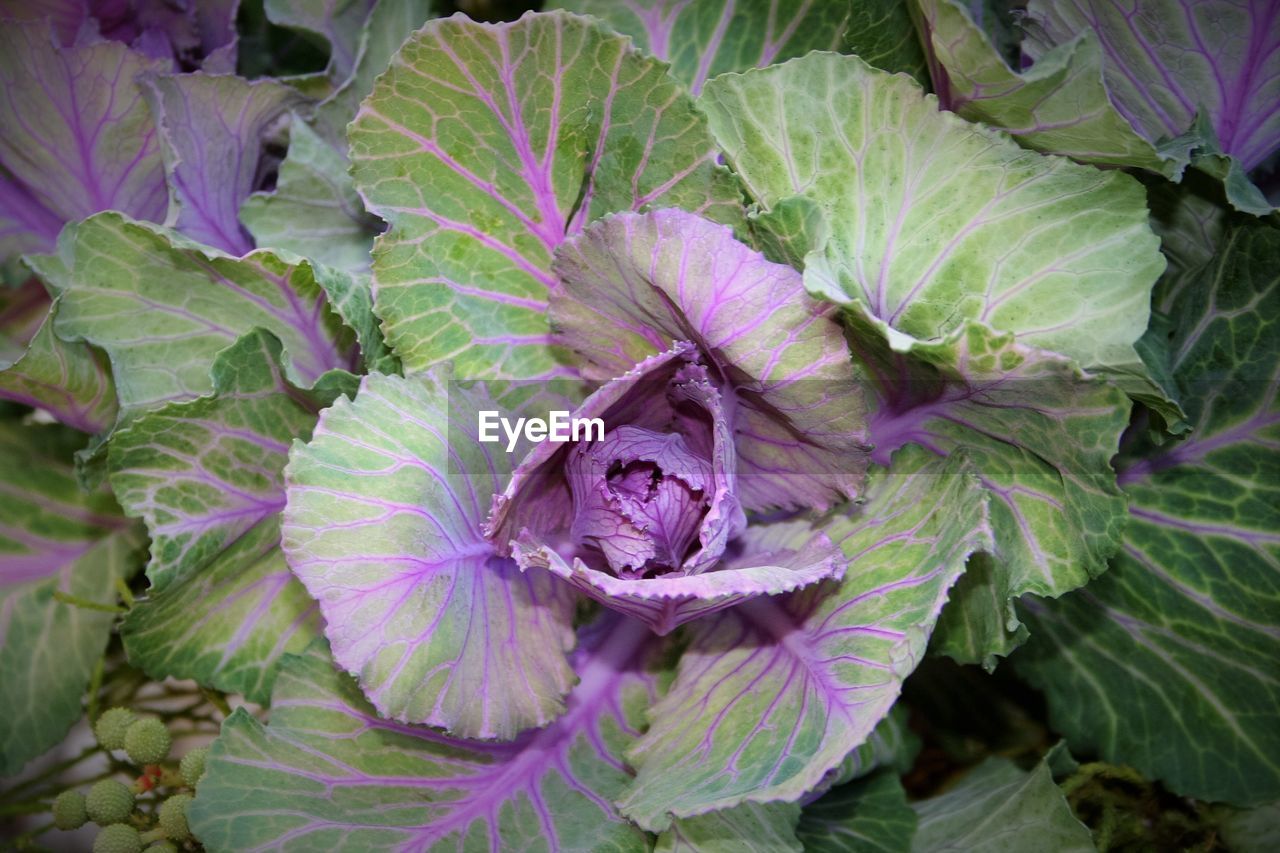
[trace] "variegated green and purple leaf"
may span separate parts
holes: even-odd
[[[111,360],[122,417],[127,419],[148,408],[207,394],[214,389],[209,371],[215,355],[255,328],[269,331],[283,342],[285,373],[290,382],[310,389],[329,373],[354,369],[359,358],[354,336],[331,307],[324,285],[334,283],[302,259],[259,251],[240,260],[189,241],[169,230],[105,212],[68,228],[59,240],[58,254],[34,259],[39,274],[61,295],[54,330],[63,339],[86,341],[104,350]]]
[[[755,851],[791,851],[906,850],[916,821],[897,777],[912,766],[920,744],[907,729],[906,713],[897,705],[868,738],[803,799],[803,817],[800,803],[749,803],[695,817],[677,819],[659,836],[656,850],[677,853]],[[863,846],[880,842],[883,846]]]
[[[690,625],[690,640],[669,693],[650,711],[651,728],[627,754],[638,774],[620,802],[623,813],[648,830],[662,830],[675,818],[691,817],[749,802],[796,801],[827,778],[853,750],[865,742],[896,701],[903,680],[916,666],[948,593],[972,553],[991,548],[985,496],[961,453],[940,461],[917,448],[905,448],[895,458],[894,468],[881,474],[865,505],[827,526],[852,566],[843,581],[809,588],[787,596],[759,598]]]
[[[1106,84],[1115,106],[1144,138],[1155,141],[1177,137],[1189,130],[1198,114],[1207,118],[1223,151],[1238,160],[1245,171],[1252,170],[1280,147],[1280,6],[1269,0],[1144,0],[1127,9],[1101,0],[1031,0],[1027,9],[1025,52],[1034,59],[1092,29],[1105,53],[1103,68]]]
[[[652,663],[652,635],[640,623],[614,616],[583,630],[573,663],[581,679],[567,699],[565,713],[551,724],[505,744],[451,739],[432,729],[389,721],[379,716],[352,681],[335,671],[332,660],[319,647],[286,662],[278,679],[269,727],[240,710],[225,723],[189,815],[193,830],[209,849],[305,851],[320,849],[486,851],[515,848],[585,851],[605,849],[641,853],[652,845],[646,836],[618,814],[612,802],[630,779],[622,755],[643,728],[644,709],[656,699],[663,673]]]
[[[116,602],[118,582],[131,576],[139,566],[138,538],[106,489],[87,494],[80,489],[70,465],[71,456],[83,442],[83,436],[56,426],[35,426],[0,420],[0,679],[6,687],[0,693],[0,775],[15,775],[27,761],[59,741],[82,713],[82,698],[94,667],[106,648],[114,618],[109,608]],[[93,610],[55,599],[55,592],[103,606],[104,610]]]
[[[1104,50],[1096,33],[1086,29],[1041,55],[1032,67],[1024,71],[1013,70],[959,0],[911,0],[919,29],[928,46],[930,72],[940,105],[970,120],[1001,128],[1027,147],[1043,152],[1064,155],[1084,163],[1143,167],[1173,178],[1181,174],[1187,158],[1169,156],[1158,150],[1154,138],[1142,138],[1113,102],[1104,79]]]
[[[433,0],[376,0],[367,18],[357,46],[357,56],[351,74],[334,93],[316,107],[314,121],[317,132],[339,150],[345,160],[347,153],[346,125],[356,116],[361,103],[373,89],[376,78],[386,71],[396,53],[409,36],[438,14],[438,4]]]
[[[657,206],[683,207],[729,223],[740,218],[739,191],[731,176],[715,163],[717,152],[703,119],[660,62],[642,56],[624,39],[585,19],[559,12],[527,15],[515,23],[485,26],[458,17],[430,22],[407,41],[363,105],[349,133],[355,182],[369,209],[391,224],[375,245],[373,267],[377,310],[390,346],[411,374],[449,358],[461,377],[531,378],[573,372],[558,361],[550,344],[546,310],[548,294],[557,286],[550,263],[558,245],[605,213]]]
[[[598,18],[622,34],[631,36],[640,50],[671,64],[671,73],[697,96],[706,81],[720,74],[767,66],[813,51],[837,51],[856,54],[872,65],[893,72],[904,71],[926,81],[924,59],[906,7],[893,0],[636,0],[558,0],[548,6]]]
[[[67,343],[53,333],[54,317],[57,307],[49,307],[44,321],[19,356],[11,362],[0,354],[0,400],[7,400],[48,412],[58,422],[86,433],[96,433],[113,425],[117,415],[117,402],[110,369],[106,357],[85,343]]]
[[[855,357],[867,365],[882,396],[869,424],[875,461],[885,465],[896,448],[913,442],[941,456],[962,451],[969,457],[990,500],[995,549],[975,563],[961,580],[943,616],[932,649],[963,661],[994,666],[995,656],[1008,655],[1026,636],[1013,611],[1012,600],[1026,593],[1055,597],[1081,586],[1106,569],[1107,559],[1117,551],[1128,513],[1111,464],[1128,421],[1129,403],[1122,392],[1098,379],[1084,376],[1069,359],[1018,344],[1014,338],[973,323],[937,343],[912,342],[896,335],[858,308],[851,312]]]
[[[0,287],[0,361],[11,364],[19,360],[26,351],[30,343],[47,319],[52,301],[42,284],[35,277],[28,277],[17,287]]]
[[[6,23],[0,29],[0,262],[8,265],[23,253],[50,251],[63,224],[109,208],[156,222],[164,216],[166,201],[163,167],[152,117],[134,81],[143,72],[164,70],[164,66],[112,41],[66,47],[57,44],[47,23]]]
[[[972,320],[1015,335],[1017,343],[1067,354],[1087,369],[1117,375],[1139,392],[1159,398],[1132,346],[1146,329],[1152,285],[1164,267],[1148,218],[1142,185],[1120,172],[1105,172],[1021,149],[1010,139],[945,112],[910,79],[876,71],[857,58],[815,54],[776,67],[721,77],[709,84],[700,101],[716,137],[752,197],[767,211],[797,196],[809,200],[825,218],[825,239],[804,257],[806,286],[814,293],[842,304],[860,303],[895,330],[924,341],[939,339]]]
[[[282,656],[301,651],[320,634],[321,622],[316,603],[290,571],[280,546],[279,513],[264,519],[193,572],[162,590],[139,599],[126,617],[120,630],[130,662],[156,679],[170,677],[188,679],[265,705],[269,700]]]
[[[132,662],[155,677],[189,678],[264,703],[269,697],[275,665],[283,653],[303,650],[318,633],[318,608],[290,573],[280,548],[279,516],[285,502],[283,473],[291,440],[309,437],[319,411],[342,390],[354,391],[354,383],[307,392],[289,383],[280,367],[281,345],[274,337],[258,329],[217,355],[211,369],[214,386],[211,395],[145,412],[113,436],[109,451],[110,484],[127,513],[145,520],[152,539],[148,594],[131,609],[121,629]]]
[[[1189,438],[1128,461],[1119,478],[1130,500],[1131,519],[1123,551],[1108,572],[1085,590],[1054,602],[1029,602],[1025,611],[1033,639],[1014,659],[1016,668],[1047,693],[1052,724],[1076,747],[1134,767],[1182,794],[1246,805],[1262,804],[1280,796],[1280,734],[1273,722],[1280,701],[1280,489],[1280,326],[1280,233],[1266,225],[1237,224],[1230,228],[1216,257],[1174,300],[1175,329],[1169,345],[1172,370],[1194,428]]]
[[[1030,3],[1019,24],[1027,36],[1020,49],[1032,67],[1019,72],[1010,68],[960,3],[949,0],[916,0],[917,22],[929,46],[931,75],[943,105],[970,119],[1004,129],[1028,147],[1094,164],[1144,167],[1177,180],[1189,163],[1223,181],[1228,200],[1238,209],[1264,216],[1272,206],[1246,175],[1280,147],[1280,112],[1272,107],[1280,93],[1280,12],[1269,2],[1150,0],[1125,8],[1092,0]]]
[[[342,399],[323,413],[311,443],[296,446],[289,468],[284,543],[291,567],[320,604],[335,660],[355,675],[379,712],[395,719],[444,727],[464,737],[510,738],[530,726],[545,725],[561,713],[572,676],[564,656],[574,640],[570,626],[573,604],[569,591],[547,573],[522,573],[510,559],[499,555],[481,531],[493,494],[502,488],[512,464],[500,446],[480,444],[476,436],[478,408],[499,408],[438,371],[411,379],[375,375],[365,378],[354,403]]]
[[[831,308],[807,296],[799,273],[789,266],[773,263],[735,239],[729,228],[671,208],[644,214],[618,214],[594,223],[559,249],[553,269],[563,282],[550,301],[554,342],[573,352],[584,376],[602,380],[620,376],[680,340],[691,340],[729,394],[741,503],[748,511],[783,506],[821,509],[858,494],[865,466],[866,389],[850,364],[844,335]]]

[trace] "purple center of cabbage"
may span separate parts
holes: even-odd
[[[573,500],[572,540],[581,547],[601,556],[616,576],[630,579],[676,571],[698,543],[697,534],[710,504],[713,482],[712,462],[691,450],[680,433],[662,433],[635,426],[621,426],[607,434],[602,442],[579,444],[570,453],[567,466],[568,481]]]

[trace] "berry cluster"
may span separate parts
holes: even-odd
[[[93,731],[100,747],[109,752],[123,750],[129,762],[142,772],[131,787],[115,778],[98,781],[86,793],[75,790],[63,791],[53,802],[54,825],[60,830],[75,830],[91,821],[101,827],[93,845],[94,853],[155,853],[175,852],[192,840],[187,821],[187,809],[193,799],[191,793],[204,772],[208,748],[202,747],[189,752],[180,759],[177,773],[160,765],[170,757],[172,738],[163,721],[153,717],[140,717],[129,709],[117,707],[105,711],[94,724]],[[139,797],[146,794],[156,794],[140,803]]]

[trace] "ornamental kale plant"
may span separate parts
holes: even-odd
[[[1275,0],[988,2],[949,0],[566,0],[538,10],[423,0],[0,3],[0,827],[16,849],[145,850],[1267,850],[1280,843],[1280,198],[1280,5]]]

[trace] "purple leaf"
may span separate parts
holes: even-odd
[[[291,107],[301,102],[299,96],[290,88],[271,80],[248,81],[232,76],[198,74],[145,77],[144,87],[160,131],[171,196],[167,223],[195,240],[238,256],[253,250],[252,238],[239,222],[239,208],[256,188],[262,146],[268,130]]]
[[[565,587],[547,573],[523,573],[482,536],[481,527],[492,497],[509,471],[508,455],[476,440],[477,409],[494,406],[434,373],[411,380],[376,375],[365,378],[354,404],[342,399],[324,412],[310,444],[296,446],[287,472],[288,497],[283,538],[290,565],[320,604],[336,661],[355,675],[379,712],[396,719],[444,727],[464,737],[510,738],[523,729],[548,723],[564,710],[562,698],[573,678],[564,658],[573,641],[570,623],[573,603]]]
[[[778,595],[844,575],[846,562],[825,535],[804,522],[752,526],[734,541],[732,550],[714,570],[692,575],[665,575],[649,578],[621,578],[590,566],[577,557],[571,565],[551,549],[524,535],[515,544],[516,558],[522,567],[548,570],[588,596],[610,608],[640,620],[662,636],[678,626],[760,596]]]
[[[582,678],[568,698],[566,713],[546,728],[524,734],[514,742],[495,744],[451,738],[429,729],[381,719],[353,684],[336,672],[321,648],[287,661],[278,680],[269,727],[240,710],[225,722],[189,816],[195,833],[211,849],[303,851],[318,850],[459,850],[542,849],[578,851],[606,849],[639,853],[650,846],[642,832],[619,816],[612,802],[630,778],[621,755],[643,726],[643,709],[657,697],[661,673],[653,660],[654,643],[643,625],[614,616],[583,629],[574,664]]]
[[[562,289],[552,296],[551,317],[556,340],[584,359],[583,374],[600,380],[622,375],[636,364],[682,340],[692,341],[724,388],[738,461],[739,498],[747,510],[781,506],[822,508],[857,493],[866,462],[864,418],[866,407],[833,306],[813,300],[805,291],[800,272],[773,262],[735,240],[729,228],[672,208],[645,214],[617,214],[592,225],[560,248],[554,268],[563,280]]]
[[[161,70],[163,66],[111,41],[64,48],[55,42],[47,24],[5,24],[0,29],[0,259],[8,259],[23,253],[51,251],[62,223],[112,208],[138,218],[156,220],[163,216],[166,202],[163,168],[151,116],[134,80],[142,72]]]
[[[37,22],[46,20],[62,46],[70,46],[76,42],[86,22],[88,10],[86,0],[40,0],[36,2],[29,0],[0,0],[0,21],[6,22],[21,21]]]
[[[662,635],[691,619],[757,596],[793,590],[843,573],[844,562],[819,530],[780,540],[770,525],[743,532],[746,522],[736,496],[737,482],[735,456],[730,428],[718,389],[710,382],[693,343],[679,342],[671,349],[651,357],[592,395],[572,414],[576,418],[599,418],[608,429],[601,441],[538,444],[517,467],[504,492],[496,498],[486,530],[497,548],[512,551],[521,569],[552,573],[608,607],[636,616]],[[669,498],[687,515],[674,522],[665,518]],[[669,550],[670,524],[678,528],[679,545]]]

